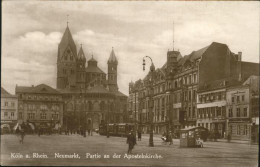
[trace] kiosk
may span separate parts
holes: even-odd
[[[199,139],[202,138],[203,134],[208,133],[208,129],[207,129],[203,127],[192,127],[190,128],[181,129],[180,132],[180,147],[203,147],[203,142]]]

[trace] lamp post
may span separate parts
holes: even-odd
[[[145,72],[145,58],[149,58],[151,61],[150,71],[151,75],[150,83],[149,88],[150,86],[148,93],[149,91],[149,100],[148,104],[149,108],[150,126],[150,132],[149,145],[150,147],[154,147],[153,138],[153,110],[152,112],[153,106],[152,94],[153,88],[153,77],[155,69],[153,62],[151,57],[147,56],[146,56],[144,57],[143,58],[143,69]]]

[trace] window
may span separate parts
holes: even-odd
[[[58,118],[59,120],[59,114],[52,114],[52,118],[57,120]]]
[[[14,112],[11,112],[11,117],[14,117]]]
[[[233,117],[233,112],[231,107],[229,110],[229,117]]]
[[[242,101],[244,101],[244,95],[242,95]]]
[[[244,125],[244,135],[248,135],[248,129],[247,125]]]
[[[237,102],[240,102],[240,96],[237,96]]]
[[[240,108],[237,108],[237,117],[238,117],[242,116],[240,114]]]
[[[28,119],[34,119],[35,117],[35,113],[28,113]]]
[[[193,99],[196,100],[196,90],[193,90]]]
[[[5,106],[8,106],[8,102],[5,102]]]
[[[46,119],[46,113],[41,113],[40,116],[41,119]]]
[[[196,83],[197,81],[197,77],[195,73],[193,76],[193,82]]]
[[[8,112],[4,112],[4,117],[7,117],[8,116]]]
[[[189,90],[188,94],[189,92],[189,101],[191,101],[191,95],[192,97],[191,92],[191,90]]]
[[[232,97],[232,103],[234,103],[234,97]]]
[[[243,115],[245,117],[247,117],[247,108],[244,108]]]
[[[15,105],[14,101],[13,103],[12,101],[11,106],[14,107]]]

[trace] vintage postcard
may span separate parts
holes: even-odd
[[[2,1],[1,74],[1,165],[6,166],[176,166],[231,167],[258,166],[259,138],[259,2],[225,1],[23,1]]]

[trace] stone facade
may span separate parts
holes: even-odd
[[[122,93],[118,90],[117,79],[118,70],[117,69],[118,63],[113,47],[107,62],[108,66],[108,71],[107,75],[98,67],[98,63],[95,59],[93,53],[90,59],[86,62],[86,57],[82,45],[78,51],[69,28],[67,26],[58,48],[57,65],[57,89],[61,92],[64,102],[64,128],[71,130],[77,130],[80,128],[86,128],[90,130],[94,129],[98,129],[101,123],[115,123],[126,122],[127,114],[126,110],[127,106],[127,96]]]
[[[255,63],[250,63],[241,61],[242,57],[242,52],[235,53],[231,52],[227,45],[215,42],[208,46],[193,52],[183,57],[179,51],[167,51],[167,62],[161,68],[157,68],[154,72],[149,72],[145,78],[129,84],[129,97],[133,97],[138,93],[138,98],[134,100],[130,98],[128,102],[130,106],[139,103],[138,114],[144,116],[136,118],[140,125],[148,128],[150,123],[148,117],[149,111],[148,102],[152,96],[152,107],[154,130],[157,133],[162,133],[170,130],[176,133],[182,128],[192,126],[203,126],[211,130],[218,131],[220,137],[225,137],[228,129],[227,122],[227,89],[237,85],[241,85],[252,75],[259,75],[259,64]],[[129,113],[133,113],[133,107],[130,107],[128,107]],[[152,85],[152,89],[148,88]],[[149,94],[149,90],[153,91]]]

